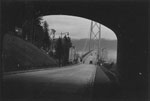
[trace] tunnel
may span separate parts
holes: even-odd
[[[116,35],[118,40],[117,55],[117,64],[119,71],[119,75],[120,85],[128,91],[132,90],[138,93],[134,93],[134,95],[140,97],[147,96],[148,78],[147,58],[148,52],[148,33],[148,13],[147,15],[148,9],[148,3],[143,1],[144,2],[115,2],[93,1],[95,2],[89,1],[86,2],[82,1],[75,1],[71,2],[67,1],[62,2],[60,1],[53,1],[48,0],[40,1],[32,1],[30,2],[25,0],[12,2],[12,1],[7,0],[4,2],[3,0],[2,5],[1,13],[2,29],[1,27],[2,36],[9,31],[13,30],[16,26],[21,27],[23,22],[31,16],[31,17],[36,18],[40,16],[49,15],[57,15],[61,14],[66,15],[70,15],[77,16],[94,20],[105,25],[114,31]]]

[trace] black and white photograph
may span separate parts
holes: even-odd
[[[0,66],[0,101],[149,101],[150,99],[148,85],[149,84],[148,79],[148,63],[149,65],[148,56],[148,20],[149,4],[148,0],[0,0],[0,53],[1,57]]]

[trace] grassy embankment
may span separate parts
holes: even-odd
[[[41,50],[37,48],[37,47],[30,43],[21,39],[22,38],[18,38],[18,37],[6,34],[3,39],[3,56],[4,70],[5,72],[8,71],[25,70],[34,69],[50,67],[54,67],[58,65],[57,64],[56,61]]]

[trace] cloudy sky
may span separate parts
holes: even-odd
[[[92,21],[84,18],[74,16],[58,15],[51,15],[49,16],[44,16],[43,19],[45,22],[46,20],[49,25],[49,29],[55,29],[56,31],[56,37],[60,36],[60,33],[69,32],[72,39],[76,39],[89,38],[90,28],[91,22]],[[106,27],[102,25],[101,26],[101,37],[105,39],[114,40],[116,40],[116,37],[113,31]],[[94,30],[96,33],[97,29],[97,28],[95,28]]]

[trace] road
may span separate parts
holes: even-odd
[[[86,56],[84,60],[83,60],[85,64],[89,64],[91,60],[93,64],[96,64],[97,54],[97,52],[96,51],[92,51],[91,53]]]
[[[81,64],[77,65],[64,67],[53,69],[49,69],[37,71],[33,71],[22,73],[21,73],[6,75],[3,76],[3,97],[8,100],[9,99],[16,99],[33,100],[37,100],[41,99],[43,101],[44,98],[44,100],[53,101],[91,101],[92,99],[92,90],[95,78],[97,68],[96,66],[92,64],[88,64],[88,62],[85,63],[86,64]],[[109,78],[106,75],[101,69],[100,72],[100,76],[99,80],[101,83],[106,82],[110,82]],[[92,57],[88,57],[87,60],[88,61]]]

